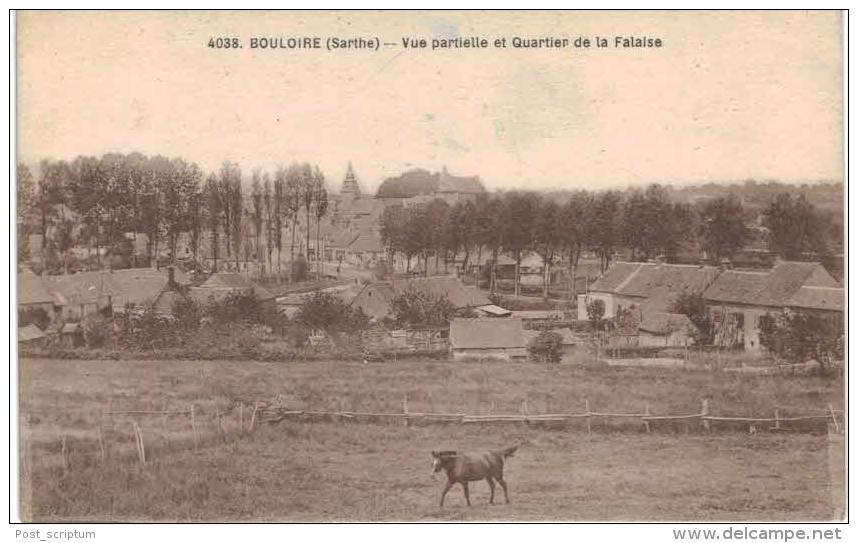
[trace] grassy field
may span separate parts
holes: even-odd
[[[592,436],[581,425],[551,429],[514,424],[494,427],[467,425],[427,426],[285,421],[244,433],[251,412],[234,406],[264,401],[298,409],[400,411],[407,395],[409,411],[500,413],[581,412],[586,397],[594,410],[641,412],[648,403],[651,413],[694,413],[707,397],[713,414],[770,416],[776,405],[784,416],[842,408],[842,381],[818,377],[739,375],[700,371],[478,363],[410,362],[391,365],[328,363],[255,363],[108,361],[64,361],[24,359],[20,365],[22,425],[22,512],[32,520],[484,520],[825,520],[837,517],[843,502],[843,439],[820,432],[785,433],[720,431],[705,435],[696,427],[657,429],[648,435],[639,428],[595,427]],[[451,491],[444,511],[436,507],[443,476],[430,476],[432,449],[480,450],[522,444],[506,470],[513,504],[489,506],[486,483],[472,485],[472,508],[465,507],[460,487]],[[189,417],[105,416],[104,411],[186,409],[194,403],[200,442],[195,452]],[[137,463],[132,438],[133,421],[140,423],[146,445],[147,465]],[[104,459],[97,437],[103,435]]]

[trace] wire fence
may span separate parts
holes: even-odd
[[[270,402],[237,403],[227,410],[216,410],[201,417],[194,403],[186,409],[134,410],[113,410],[103,411],[91,438],[83,440],[61,433],[54,450],[58,452],[58,464],[65,470],[69,469],[73,443],[77,454],[83,453],[99,462],[105,462],[109,450],[115,455],[117,447],[124,447],[124,456],[144,465],[153,458],[151,451],[157,440],[153,436],[158,429],[154,422],[145,429],[142,421],[162,420],[159,441],[167,432],[167,418],[186,417],[187,427],[182,422],[179,429],[185,438],[174,440],[171,446],[154,447],[160,456],[170,450],[198,451],[201,447],[227,443],[253,432],[262,425],[275,425],[284,421],[307,423],[332,422],[372,424],[428,425],[433,424],[490,425],[499,424],[548,425],[566,427],[575,421],[585,424],[587,433],[609,428],[613,431],[632,430],[648,433],[671,428],[677,423],[700,432],[743,429],[753,433],[760,431],[785,432],[804,432],[826,430],[841,434],[845,426],[845,412],[830,405],[826,410],[812,414],[791,414],[784,416],[779,408],[774,408],[771,416],[731,416],[712,414],[708,400],[702,400],[699,412],[679,414],[655,414],[646,406],[643,412],[616,412],[592,410],[588,399],[584,401],[584,411],[575,413],[527,413],[527,406],[523,403],[521,413],[475,415],[462,413],[426,412],[410,412],[406,396],[401,411],[392,412],[296,409]],[[31,451],[29,437],[25,437],[24,451]],[[626,424],[604,425],[605,421],[620,421]],[[22,411],[25,416],[36,412]]]

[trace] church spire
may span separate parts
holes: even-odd
[[[359,185],[355,176],[351,162],[349,162],[347,171],[341,187],[340,194],[343,195],[360,196],[361,193]]]

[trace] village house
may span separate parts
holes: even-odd
[[[674,302],[682,295],[701,295],[718,276],[721,270],[713,266],[634,262],[616,262],[610,266],[603,275],[592,284],[588,292],[578,296],[577,316],[579,320],[588,320],[587,305],[594,300],[601,300],[605,307],[604,319],[612,319],[623,309],[627,309],[633,306],[650,311],[669,312]]]
[[[232,272],[219,272],[210,276],[207,280],[197,287],[190,288],[190,297],[199,303],[204,304],[215,302],[220,302],[232,295],[254,295],[264,309],[275,310],[276,306],[275,296],[268,290],[252,281],[242,273]]]
[[[727,347],[740,346],[748,350],[760,350],[760,335],[763,317],[791,310],[831,314],[843,313],[844,293],[842,286],[819,263],[778,261],[769,271],[756,271],[725,270],[702,294],[713,323],[715,344]]]
[[[436,276],[431,277],[379,282],[367,284],[352,301],[351,305],[360,309],[368,316],[378,321],[393,316],[392,309],[393,300],[399,295],[411,288],[436,297],[443,296],[447,298],[457,310],[487,306],[492,303],[483,292],[475,288],[464,285],[458,278],[451,276]]]
[[[19,317],[25,313],[36,312],[43,312],[49,321],[52,322],[56,316],[55,312],[56,300],[43,279],[27,269],[18,274],[17,281],[18,309]]]
[[[41,346],[46,344],[49,336],[35,324],[29,324],[22,327],[18,327],[17,336],[18,334],[18,343],[33,346]]]
[[[46,289],[52,294],[56,317],[63,322],[77,322],[92,314],[106,310],[120,313],[128,309],[148,309],[160,295],[172,283],[187,285],[189,281],[186,275],[179,270],[168,268],[158,270],[151,268],[131,268],[122,270],[105,270],[82,272],[64,275],[47,276],[43,278]]]

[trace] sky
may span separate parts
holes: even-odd
[[[772,179],[786,182],[843,181],[842,60],[841,14],[834,12],[233,12],[19,12],[17,22],[17,151],[22,162],[131,151],[184,157],[211,172],[225,160],[238,162],[246,174],[257,167],[270,171],[294,161],[317,163],[332,186],[338,186],[350,161],[365,189],[413,167],[479,176],[488,188],[609,188],[658,182],[675,184]],[[608,37],[632,35],[661,38],[662,48],[514,49],[404,50],[400,39],[407,37],[527,37]],[[366,37],[397,44],[379,50],[252,50],[248,41],[253,37],[321,36]],[[205,47],[211,37],[239,36],[244,48],[228,50]]]

